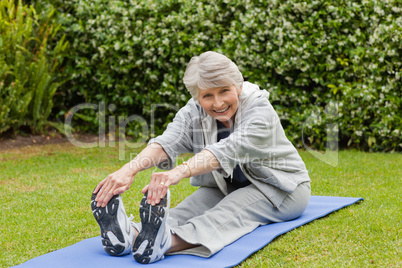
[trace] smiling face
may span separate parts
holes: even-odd
[[[230,128],[237,110],[238,109],[239,97],[241,90],[234,85],[230,86],[221,87],[198,90],[198,101],[206,113],[217,120],[221,122],[225,127]]]

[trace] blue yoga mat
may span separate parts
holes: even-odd
[[[164,260],[148,265],[150,267],[192,268],[219,267],[232,267],[239,264],[252,254],[265,246],[269,243],[276,237],[314,220],[322,217],[342,208],[354,204],[363,198],[312,196],[309,204],[305,212],[298,218],[291,221],[279,223],[275,223],[260,227],[227,246],[216,254],[209,258],[204,258],[188,255],[182,255],[166,256]],[[85,268],[92,267],[100,268],[105,267],[117,267],[121,268],[130,267],[146,267],[142,264],[136,263],[131,255],[127,255],[122,257],[113,257],[108,255],[102,248],[100,237],[95,237],[84,240],[73,245],[41,256],[37,257],[14,267],[27,268],[32,268],[36,267],[40,268],[47,267]]]

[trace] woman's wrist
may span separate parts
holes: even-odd
[[[188,169],[189,175],[187,176],[188,178],[192,177],[192,171],[190,165],[189,166],[188,162],[183,162],[182,165],[186,167]]]
[[[190,178],[192,176],[191,169],[186,162],[184,163],[183,163],[177,166],[176,167],[177,172],[179,172],[181,178]]]
[[[132,176],[134,177],[137,173],[141,171],[139,166],[135,161],[131,161],[129,162],[122,167],[126,170],[127,174],[128,173]]]

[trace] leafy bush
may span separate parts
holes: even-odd
[[[156,0],[144,1],[100,0],[88,1],[70,0],[64,1],[52,0],[60,12],[60,20],[72,45],[70,60],[67,70],[71,72],[72,79],[65,90],[70,107],[78,100],[95,103],[101,101],[117,106],[111,115],[127,115],[138,114],[149,118],[153,104],[166,103],[180,107],[190,98],[182,83],[182,78],[186,64],[192,56],[208,50],[214,50],[224,53],[238,64],[246,79],[257,84],[271,92],[271,100],[280,115],[288,137],[297,147],[302,147],[304,143],[322,149],[339,135],[340,145],[380,151],[402,150],[401,126],[402,12],[402,4],[397,0],[378,1],[374,0],[345,1],[315,0],[263,1],[241,0],[197,1]],[[160,133],[176,111],[171,107],[165,110],[158,109],[156,133]]]
[[[402,124],[401,104],[402,36],[402,4],[397,1],[289,1],[281,3],[274,1],[268,3],[258,6],[254,5],[246,7],[232,26],[234,34],[225,40],[227,44],[235,44],[231,49],[235,58],[242,65],[250,79],[263,83],[266,88],[271,91],[274,102],[283,119],[288,134],[296,145],[301,146],[300,131],[303,127],[311,142],[322,148],[326,139],[326,127],[337,128],[332,132],[339,131],[339,139],[344,145],[376,150],[402,150],[400,129]],[[246,45],[235,41],[240,39],[247,40]]]
[[[14,0],[0,1],[0,133],[25,125],[29,127],[35,132],[42,130],[52,109],[54,95],[61,82],[57,80],[58,66],[62,59],[60,55],[66,48],[67,44],[62,37],[59,41],[52,43],[54,36],[59,29],[52,21],[54,10],[50,10],[41,21],[34,9],[25,5],[20,1],[16,4]],[[54,50],[48,50],[51,46]]]

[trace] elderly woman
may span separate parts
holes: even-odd
[[[241,73],[233,62],[224,55],[213,52],[205,52],[199,56],[193,57],[187,67],[184,77],[184,83],[192,97],[184,107],[180,109],[163,134],[150,141],[147,147],[130,162],[117,171],[108,176],[97,185],[92,196],[92,210],[101,230],[102,243],[106,251],[112,255],[120,255],[132,252],[134,259],[141,263],[150,263],[163,259],[165,254],[191,254],[204,257],[208,257],[216,253],[224,247],[258,227],[266,224],[291,220],[300,216],[307,206],[310,198],[310,180],[304,163],[296,150],[286,137],[277,114],[268,100],[269,92],[260,89],[257,85],[244,81]],[[120,195],[129,189],[137,173],[156,165],[169,171],[152,174],[149,184],[142,189],[144,195],[140,207],[141,224],[130,222],[126,215]],[[169,186],[177,184],[184,178],[189,178],[191,185],[200,187],[173,209],[168,210],[170,197]],[[193,157],[181,165],[174,166],[176,157],[182,153],[194,153]]]

